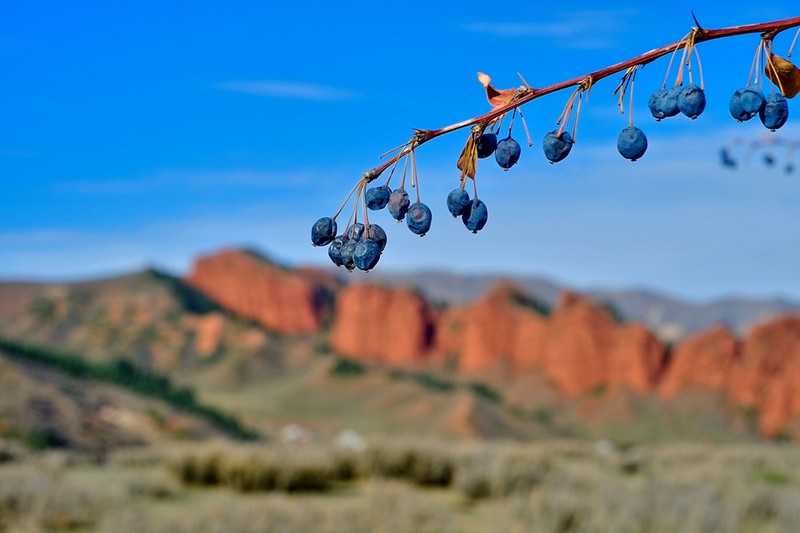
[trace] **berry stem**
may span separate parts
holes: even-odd
[[[393,165],[388,177],[384,185],[388,187],[390,183],[394,173],[399,163],[400,159],[398,158]]]
[[[418,203],[421,203],[420,196],[420,190],[417,172],[415,152],[412,150],[410,155],[411,159],[412,187],[414,187],[416,191],[416,198]]]
[[[511,138],[513,127],[514,122],[517,111],[516,107],[512,112],[512,116],[510,124],[508,130],[508,138]]]
[[[633,115],[634,111],[633,108],[633,98],[635,83],[635,78],[637,70],[638,65],[637,67],[633,67],[633,72],[631,76],[630,84],[629,105],[629,126],[633,128]]]
[[[572,139],[573,143],[576,142],[577,133],[578,125],[580,114],[582,99],[583,92],[581,92],[578,98],[577,108],[575,114],[575,119],[573,124],[573,128]]]
[[[767,59],[766,59],[768,67],[770,67],[777,82],[778,87],[782,95],[785,94],[782,85],[780,78],[778,74],[777,70],[773,64],[771,51],[765,55],[767,55]]]
[[[359,186],[364,187],[365,181],[363,178],[356,183],[349,193],[337,212],[331,219],[335,221],[336,219],[341,213],[349,201],[353,194]]]
[[[671,55],[664,81],[662,86],[662,90],[666,88],[668,81],[673,62],[676,56],[677,52],[689,37],[689,33],[685,37],[675,44],[674,50]]]
[[[403,173],[401,183],[401,188],[405,188],[405,182],[407,174],[409,159],[410,158],[406,157],[404,163]]]
[[[522,109],[518,107],[518,111],[520,115],[523,126],[525,132],[529,147],[532,147],[533,145],[529,131],[526,122],[522,113]]]
[[[348,232],[357,222],[357,216],[359,200],[361,199],[362,193],[367,183],[366,180],[361,179],[358,184],[358,189],[352,212],[350,217],[348,221],[347,228],[344,233],[346,236]]]
[[[632,58],[584,75],[542,88],[526,90],[522,95],[505,105],[495,107],[487,113],[440,128],[431,130],[418,130],[410,144],[415,148],[422,144],[440,136],[481,123],[490,123],[508,112],[543,96],[571,87],[578,86],[588,78],[595,82],[637,65],[644,65],[687,46],[688,42],[685,37],[679,41],[654,49]],[[729,37],[757,33],[767,33],[774,36],[783,31],[800,26],[800,16],[775,21],[715,29],[704,29],[694,28],[692,44]],[[409,147],[364,174],[364,178],[368,181],[374,180],[397,160],[408,153]]]
[[[690,38],[690,44],[685,48],[686,56],[686,65],[688,73],[689,83],[690,85],[693,84],[692,59],[692,52],[696,50],[695,45],[695,31],[693,31]]]
[[[576,97],[581,93],[583,89],[582,85],[579,85],[572,93],[556,123],[559,127],[557,134],[558,138],[564,130],[568,128],[571,121],[573,107]]]
[[[702,65],[701,61],[697,47],[693,47],[693,51],[695,55],[695,57],[697,61],[698,71],[700,78],[700,87],[703,91],[704,89],[704,79]]]
[[[754,73],[756,73],[758,69],[758,61],[762,48],[763,40],[759,42],[751,64],[751,67],[746,87],[750,87],[751,83],[756,84],[757,76],[754,81]]]

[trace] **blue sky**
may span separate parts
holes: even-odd
[[[287,264],[328,264],[326,250],[310,246],[310,226],[319,216],[332,215],[362,172],[379,164],[378,155],[408,139],[413,127],[435,128],[481,114],[489,109],[475,73],[487,72],[499,88],[519,86],[518,71],[535,88],[575,77],[680,39],[693,25],[688,7],[666,10],[639,2],[516,3],[503,11],[485,2],[310,3],[273,2],[89,1],[53,2],[0,0],[0,184],[0,279],[74,279],[125,272],[153,265],[183,274],[194,257],[228,246],[251,245]],[[435,213],[431,233],[420,239],[381,212],[371,219],[386,228],[390,242],[377,268],[388,270],[427,269],[541,275],[578,287],[647,287],[701,300],[733,294],[800,298],[800,172],[791,175],[759,165],[757,154],[747,166],[732,172],[719,166],[718,150],[735,139],[756,140],[768,134],[758,121],[737,125],[726,111],[729,94],[746,83],[758,37],[746,35],[700,45],[709,107],[695,122],[681,116],[658,124],[647,114],[646,98],[662,81],[668,64],[665,58],[647,66],[637,77],[633,117],[649,138],[648,154],[634,164],[619,157],[615,139],[629,118],[620,116],[613,93],[618,76],[597,83],[582,110],[577,144],[565,162],[550,166],[541,154],[540,139],[554,124],[569,95],[565,91],[536,100],[523,108],[535,147],[524,148],[520,163],[506,174],[487,159],[478,166],[478,188],[490,211],[487,227],[475,236],[447,214],[444,197],[457,183],[455,164],[466,134],[461,131],[426,144],[417,151],[422,197]],[[800,15],[795,2],[733,2],[696,6],[699,22],[710,29]],[[791,123],[771,137],[800,140],[797,101],[790,101]],[[795,32],[787,32],[776,39],[776,52],[784,55]],[[523,141],[525,132],[515,126],[514,137]]]

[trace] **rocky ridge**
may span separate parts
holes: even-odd
[[[600,390],[628,389],[644,395],[657,395],[668,400],[691,388],[709,389],[724,395],[732,405],[759,411],[759,431],[766,436],[779,435],[800,417],[800,316],[790,315],[761,324],[741,339],[720,325],[689,337],[672,347],[661,342],[648,328],[638,323],[621,323],[615,315],[585,296],[564,291],[553,309],[528,297],[511,284],[501,284],[473,303],[438,309],[412,289],[357,283],[338,288],[320,274],[286,270],[244,252],[227,251],[199,260],[187,281],[232,311],[285,334],[321,334],[326,319],[330,318],[329,346],[337,353],[361,361],[400,367],[451,366],[461,375],[503,381],[538,371],[565,396],[574,397]],[[334,303],[324,295],[333,295]]]

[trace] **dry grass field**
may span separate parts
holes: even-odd
[[[115,453],[101,466],[81,456],[62,452],[29,453],[3,441],[0,445],[0,533],[56,532],[171,533],[358,533],[377,532],[408,533],[482,532],[747,533],[795,532],[800,524],[800,446],[784,444],[663,444],[631,448],[618,447],[609,442],[547,441],[528,443],[420,441],[368,442],[364,449],[342,449],[331,443],[246,445],[225,443],[154,446]]]

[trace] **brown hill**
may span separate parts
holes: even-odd
[[[216,254],[199,258],[186,280],[188,284],[203,292],[227,309],[243,317],[254,321],[276,332],[290,334],[319,332],[329,313],[330,289],[336,287],[335,281],[319,272],[286,269],[255,253],[236,250],[227,250]]]
[[[396,366],[406,366],[417,365],[430,346],[433,317],[431,309],[423,299],[413,292],[403,289],[394,289],[365,285],[351,285],[338,293],[334,315],[335,319],[330,336],[331,347],[338,352],[366,361],[377,361]]]
[[[587,298],[573,293],[563,294],[555,310],[547,316],[510,285],[504,283],[473,304],[435,312],[420,298],[407,290],[359,285],[344,289],[334,319],[332,347],[346,356],[369,362],[379,361],[400,366],[436,365],[452,360],[461,375],[477,377],[499,385],[538,371],[566,397],[581,397],[596,391],[626,389],[642,394],[660,393],[663,398],[673,398],[689,388],[703,388],[726,395],[734,405],[759,411],[758,429],[765,437],[782,433],[790,422],[800,417],[800,317],[783,317],[756,328],[743,340],[736,339],[727,329],[718,327],[692,337],[677,345],[670,359],[666,347],[642,324],[618,322],[609,312]]]
[[[238,390],[224,391],[228,387],[310,370],[310,356],[329,347],[336,353],[373,368],[393,367],[441,376],[463,388],[475,383],[489,385],[507,399],[504,407],[491,402],[491,413],[514,411],[524,426],[534,419],[539,432],[557,416],[591,417],[593,426],[601,427],[602,419],[633,422],[648,412],[663,413],[658,420],[687,419],[700,412],[715,427],[744,413],[762,435],[800,434],[800,317],[787,316],[761,325],[741,339],[721,327],[698,334],[672,347],[664,345],[643,324],[622,322],[613,311],[573,292],[564,292],[552,310],[508,283],[501,284],[473,303],[445,308],[432,305],[414,290],[356,283],[342,286],[326,274],[313,270],[289,270],[250,252],[229,250],[199,259],[186,282],[152,271],[111,280],[72,284],[0,284],[0,335],[42,345],[78,351],[95,360],[127,357],[187,380],[196,380],[213,399],[215,394],[236,411]],[[322,394],[324,379],[292,399],[272,400],[289,412],[302,405],[316,405],[310,396]],[[448,424],[477,419],[464,413],[487,412],[482,403],[460,399]],[[336,381],[331,389],[334,396],[348,390]],[[271,380],[270,395],[287,387]],[[437,384],[422,375],[419,383]],[[265,411],[253,403],[254,415]],[[513,427],[506,419],[498,428]],[[266,399],[256,395],[258,406]]]
[[[655,385],[663,364],[665,350],[650,332],[639,324],[620,324],[606,311],[585,298],[571,293],[564,294],[553,315],[544,317],[545,309],[528,299],[511,285],[503,284],[472,305],[450,309],[435,314],[421,298],[407,290],[361,285],[354,285],[343,290],[338,299],[331,338],[331,346],[342,354],[359,360],[384,362],[404,366],[455,359],[460,374],[507,379],[538,369],[567,396],[579,396],[599,387],[628,387],[642,393],[650,392]]]
[[[223,433],[203,419],[174,408],[165,402],[147,397],[110,385],[75,378],[40,364],[19,361],[0,349],[0,421],[0,436],[18,439],[32,447],[66,447],[96,454],[100,458],[113,449],[171,439],[179,440],[225,437]]]
[[[272,359],[274,340],[261,328],[250,325],[224,311],[206,296],[174,277],[151,270],[135,274],[91,282],[46,284],[14,283],[0,284],[0,336],[61,350],[78,352],[91,360],[102,361],[118,358],[129,359],[151,368],[165,371],[220,357],[223,353],[229,358]]]

